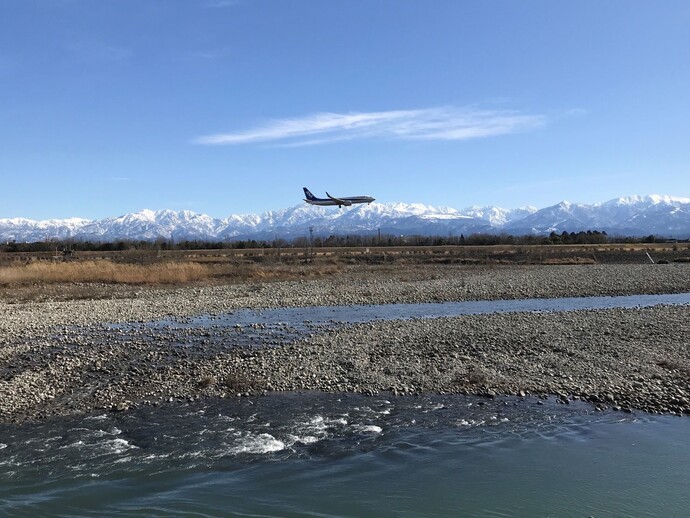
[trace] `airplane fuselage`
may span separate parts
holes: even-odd
[[[308,189],[304,188],[306,198],[304,200],[307,204],[322,206],[350,206],[354,204],[370,203],[376,200],[375,198],[368,196],[338,197],[333,197],[327,192],[328,198],[316,198]]]

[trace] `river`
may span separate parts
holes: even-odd
[[[136,408],[124,413],[104,412],[16,425],[0,424],[0,514],[14,516],[616,516],[686,516],[690,505],[690,418],[597,410],[583,401],[566,404],[554,399],[425,395],[400,397],[309,393],[274,393],[263,397],[216,399]],[[598,307],[631,307],[659,304],[687,304],[690,294],[660,296],[402,305],[377,307],[309,308],[238,312],[180,320],[174,325],[221,326],[263,322],[252,339],[261,340],[261,331],[289,339],[317,326],[382,318],[419,318],[494,311],[557,311]]]

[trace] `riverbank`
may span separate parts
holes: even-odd
[[[359,324],[327,330],[313,329],[310,335],[296,342],[279,334],[265,338],[271,347],[250,346],[241,327],[209,331],[207,326],[190,327],[181,332],[141,325],[130,328],[111,327],[111,323],[140,323],[162,319],[182,319],[199,314],[219,315],[236,309],[395,303],[690,292],[690,264],[659,265],[560,266],[475,268],[452,266],[401,267],[383,270],[352,268],[335,277],[314,280],[162,289],[88,287],[106,298],[78,300],[5,301],[0,304],[0,414],[8,422],[82,412],[103,408],[125,410],[137,404],[160,404],[203,397],[230,397],[276,390],[352,391],[372,394],[381,391],[408,394],[426,392],[483,394],[558,395],[564,403],[575,396],[601,406],[669,413],[690,413],[690,352],[688,345],[690,308],[683,307],[473,316]]]

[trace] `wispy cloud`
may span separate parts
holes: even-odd
[[[589,111],[587,109],[579,108],[573,108],[565,111],[564,114],[565,117],[579,117],[589,115]]]
[[[236,6],[240,3],[240,0],[208,0],[205,5],[209,8],[220,8]]]
[[[211,61],[224,58],[232,53],[232,48],[227,46],[223,47],[201,50],[191,51],[186,54],[186,57],[192,60]]]
[[[90,62],[94,61],[117,62],[122,61],[130,57],[132,53],[129,49],[122,47],[92,42],[79,42],[68,46],[68,50],[70,51],[81,60]]]
[[[437,108],[359,113],[318,113],[299,118],[274,120],[252,129],[235,132],[203,136],[195,139],[195,143],[207,145],[236,145],[263,142],[278,142],[289,146],[313,145],[345,140],[363,139],[430,140],[456,141],[509,134],[537,128],[547,123],[544,115],[532,115],[510,110],[491,110],[472,108],[438,107]]]

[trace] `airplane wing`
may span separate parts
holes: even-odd
[[[352,205],[352,202],[348,200],[341,199],[331,196],[327,191],[326,193],[328,197],[328,198],[335,202],[336,204],[341,205],[349,206]]]

